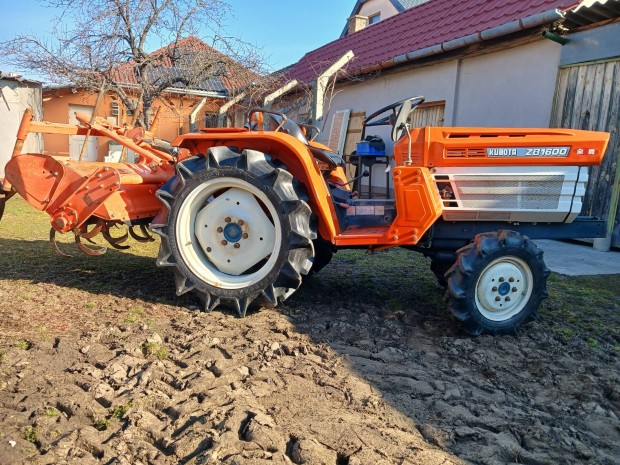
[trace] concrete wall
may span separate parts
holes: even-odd
[[[561,49],[560,45],[549,40],[541,40],[535,43],[461,61],[458,80],[456,106],[452,119],[446,118],[446,125],[461,126],[549,127]]]
[[[201,97],[170,94],[163,99],[155,102],[152,108],[162,107],[159,124],[155,132],[155,137],[171,141],[179,135],[189,131],[189,116],[196,106],[202,99]],[[70,89],[46,90],[43,106],[43,116],[46,121],[65,123],[69,123],[69,105],[84,105],[94,107],[98,94],[81,91],[73,93]],[[119,125],[130,124],[133,117],[127,114],[122,104],[114,94],[110,92],[105,96],[96,116],[112,119],[114,123]],[[50,134],[45,134],[45,145],[46,153],[68,155],[69,151],[69,136]],[[208,101],[206,105],[201,108],[198,114],[197,127],[204,127],[204,112],[217,112],[219,108],[226,100],[214,99]],[[106,138],[100,137],[98,141],[100,162],[108,153],[110,141]],[[112,101],[119,101],[119,114],[115,116],[112,112]]]
[[[33,110],[35,120],[41,120],[42,106],[41,85],[38,83],[8,79],[0,79],[0,178],[4,178],[4,167],[11,157],[17,133],[24,111],[29,107]],[[43,152],[43,139],[38,134],[29,134],[24,145],[23,152]]]

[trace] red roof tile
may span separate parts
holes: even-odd
[[[400,55],[477,33],[521,19],[554,9],[566,10],[578,4],[576,0],[433,0],[429,2],[408,10],[355,33],[344,37],[306,54],[300,61],[287,70],[286,78],[308,83],[312,81],[325,69],[349,50],[353,50],[355,57],[349,64],[347,71],[353,73],[377,65]]]
[[[217,92],[229,92],[248,83],[260,77],[259,75],[231,58],[206,44],[198,38],[191,36],[163,47],[149,54],[149,56],[158,58],[150,72],[175,69],[180,65],[173,63],[172,55],[178,52],[190,54],[196,53],[198,59],[208,59],[213,62],[221,61],[227,70],[222,74],[204,78],[200,83],[196,83],[195,87],[200,90],[205,90]],[[113,68],[110,73],[113,80],[122,84],[134,85],[139,84],[136,74],[136,62],[128,62]],[[180,62],[181,68],[177,71],[179,76],[183,76],[182,65]],[[156,74],[151,77],[156,78]]]

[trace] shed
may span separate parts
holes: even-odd
[[[29,107],[33,110],[35,120],[42,120],[42,86],[40,82],[23,79],[20,75],[0,72],[0,178],[4,178],[4,167],[11,157],[18,128],[24,111]],[[29,134],[22,151],[42,153],[43,149],[43,139],[41,134]]]

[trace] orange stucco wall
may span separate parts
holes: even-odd
[[[191,113],[201,101],[201,97],[172,94],[168,94],[153,104],[152,109],[162,107],[158,126],[155,132],[155,137],[171,141],[179,135],[189,131],[189,118]],[[43,120],[61,123],[69,123],[69,111],[70,105],[82,105],[94,107],[97,99],[97,94],[84,91],[74,92],[70,89],[43,90]],[[107,92],[95,115],[106,118],[114,118],[117,125],[131,124],[133,116],[127,115],[124,107],[116,95],[112,92]],[[69,155],[69,136],[50,134],[44,135],[46,154]],[[196,124],[198,128],[203,127],[205,112],[217,113],[219,107],[225,103],[225,99],[209,99],[205,105],[198,111]],[[100,161],[107,155],[109,140],[99,137],[98,152]],[[113,102],[118,102],[118,115],[113,115]]]

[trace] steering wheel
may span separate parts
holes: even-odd
[[[394,129],[401,127],[400,126],[405,122],[410,112],[419,105],[424,102],[425,98],[421,95],[416,97],[410,97],[393,103],[376,111],[364,119],[363,124],[364,129],[367,127],[387,125],[392,125]],[[377,117],[388,111],[393,112],[391,114],[379,119]],[[395,141],[395,131],[393,129],[392,137]]]

